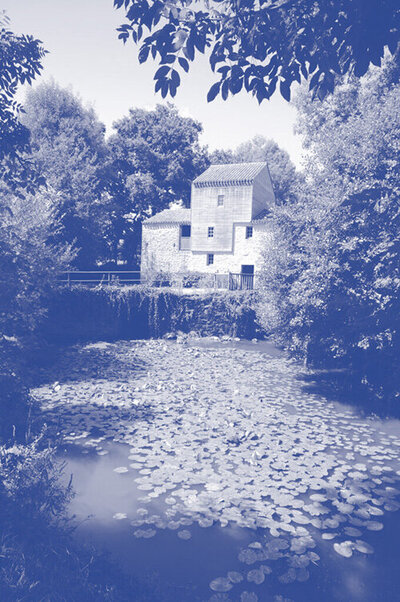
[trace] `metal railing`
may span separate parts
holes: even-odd
[[[232,273],[227,273],[223,274],[217,273],[173,273],[143,274],[142,276],[140,271],[124,271],[120,270],[112,271],[107,270],[103,271],[98,270],[94,271],[66,271],[59,274],[58,283],[69,286],[76,285],[96,286],[127,285],[133,285],[146,284],[157,287],[182,288],[188,289],[192,288],[240,290],[253,290],[254,286],[254,274]]]
[[[73,285],[71,284],[100,285],[129,284],[140,284],[140,271],[124,271],[120,270],[112,271],[98,271],[68,271],[60,273],[58,281],[62,284]]]

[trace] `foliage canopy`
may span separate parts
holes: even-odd
[[[108,141],[110,156],[110,192],[115,205],[113,220],[114,235],[124,241],[124,258],[132,257],[135,249],[140,241],[138,229],[142,220],[166,208],[172,203],[180,202],[189,207],[191,184],[192,180],[209,165],[206,150],[199,145],[199,136],[202,130],[200,123],[189,117],[182,117],[172,104],[166,106],[158,104],[154,110],[130,109],[129,115],[116,122],[114,126],[115,132]]]
[[[309,147],[308,181],[299,202],[278,209],[276,215],[277,239],[275,256],[266,257],[266,295],[277,316],[278,330],[294,352],[304,355],[311,364],[339,366],[353,371],[361,384],[377,397],[392,401],[400,396],[400,382],[396,365],[400,347],[399,303],[400,295],[400,181],[398,172],[400,132],[400,85],[392,83],[394,62],[390,61],[380,70],[373,67],[362,80],[351,78],[342,82],[328,99],[311,101],[305,90],[296,101],[300,112],[299,126]]]
[[[280,148],[276,142],[261,135],[258,135],[250,140],[239,145],[234,151],[230,150],[217,150],[210,154],[211,163],[223,163],[260,162],[265,161],[268,165],[273,185],[275,196],[278,203],[285,203],[293,201],[296,196],[298,187],[301,183],[301,178],[290,158],[289,154],[284,150]]]
[[[108,223],[108,206],[105,191],[105,176],[104,169],[107,153],[104,137],[105,128],[98,120],[93,109],[84,107],[81,101],[70,90],[62,88],[54,82],[41,84],[27,94],[23,123],[31,131],[31,156],[37,170],[45,177],[48,189],[52,192],[57,231],[53,233],[52,240],[58,243],[74,244],[78,251],[75,263],[83,268],[95,265],[96,260],[106,254],[106,246],[104,240],[104,233]]]
[[[394,54],[400,39],[400,8],[397,0],[279,0],[210,0],[206,2],[198,0],[113,0],[117,8],[125,7],[127,22],[118,28],[120,38],[125,42],[131,37],[135,43],[140,43],[139,60],[143,64],[148,58],[159,59],[160,65],[155,74],[155,92],[160,91],[162,96],[175,95],[180,82],[180,71],[187,72],[197,53],[208,53],[211,67],[218,75],[219,79],[208,92],[208,101],[213,100],[219,93],[224,100],[231,94],[237,94],[243,89],[255,96],[259,102],[272,96],[278,85],[281,94],[286,100],[290,99],[291,87],[294,82],[301,82],[302,78],[309,79],[309,88],[321,99],[334,89],[336,76],[351,73],[358,77],[365,74],[370,64],[380,65],[386,45]]]
[[[22,110],[21,105],[14,98],[19,84],[31,83],[42,70],[42,60],[46,53],[42,46],[40,41],[29,35],[16,35],[7,28],[8,20],[4,13],[0,13],[0,179],[13,189],[19,191],[23,189],[32,192],[42,180],[35,171],[26,155],[30,148],[29,141],[29,130],[18,121]]]

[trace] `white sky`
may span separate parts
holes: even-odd
[[[140,66],[137,59],[137,48],[131,41],[125,45],[117,38],[116,27],[124,22],[124,11],[113,9],[113,0],[2,0],[1,8],[5,9],[11,20],[10,29],[18,33],[32,34],[42,40],[49,53],[45,59],[43,74],[37,81],[47,80],[52,77],[63,86],[69,86],[87,103],[93,105],[100,119],[106,126],[109,133],[114,121],[127,114],[129,107],[152,108],[158,102],[163,102],[160,95],[154,95],[154,63],[150,61]],[[264,101],[260,106],[252,96],[244,92],[225,101],[217,99],[207,104],[206,96],[208,89],[216,79],[204,57],[199,57],[185,77],[173,101],[183,115],[193,117],[202,123],[204,130],[200,141],[211,148],[232,148],[258,134],[274,139],[280,146],[288,151],[295,164],[300,167],[301,155],[301,139],[293,134],[296,113],[294,108],[276,93],[271,101]]]

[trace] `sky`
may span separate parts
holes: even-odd
[[[11,20],[9,27],[13,32],[29,34],[40,39],[49,53],[43,61],[44,69],[38,82],[54,78],[60,85],[71,88],[85,103],[93,106],[100,120],[106,125],[107,133],[112,132],[112,123],[127,114],[130,107],[152,109],[159,102],[164,102],[159,94],[155,95],[153,78],[156,65],[151,60],[143,65],[138,64],[138,49],[132,41],[124,45],[118,38],[116,28],[124,22],[124,12],[113,8],[113,0],[2,0],[1,5]],[[207,91],[216,80],[205,57],[201,56],[191,66],[190,72],[186,75],[173,101],[182,115],[192,117],[201,122],[204,130],[200,141],[212,150],[216,148],[233,148],[259,134],[276,141],[278,145],[288,151],[294,163],[301,168],[301,138],[292,133],[297,111],[276,93],[270,101],[264,101],[261,105],[250,95],[244,92],[225,101],[217,99],[208,104],[206,99]],[[18,94],[19,101],[24,99],[24,86]]]

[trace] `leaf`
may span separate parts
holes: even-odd
[[[138,55],[139,63],[144,63],[147,59],[149,55],[150,49],[150,47],[148,46],[143,46],[140,50]]]
[[[164,79],[171,69],[169,66],[163,65],[165,66],[161,66],[156,72],[153,79],[155,80],[158,79]]]
[[[178,60],[179,63],[186,73],[187,72],[189,71],[189,65],[188,61],[184,58],[183,57],[179,57]]]
[[[195,54],[192,32],[191,32],[187,40],[185,49],[183,50],[186,50],[187,58],[191,61],[193,61]]]
[[[228,578],[223,577],[219,577],[211,581],[209,585],[210,589],[217,592],[226,592],[231,590],[233,586],[231,582]]]
[[[176,58],[174,55],[168,54],[163,57],[161,62],[162,64],[171,63],[175,62]]]
[[[222,82],[221,95],[223,100],[226,100],[228,96],[229,86],[229,80],[224,80],[223,84]]]
[[[180,530],[182,531],[178,531],[177,535],[180,539],[184,540],[188,540],[191,539],[192,536],[190,531],[188,530]]]
[[[162,98],[165,98],[167,95],[168,94],[169,82],[167,79],[166,81],[164,81],[161,87],[161,92]]]
[[[221,84],[221,82],[215,82],[217,83],[213,84],[208,92],[207,97],[207,102],[209,102],[213,101],[218,94],[220,90]]]
[[[341,543],[334,543],[333,547],[336,553],[346,558],[350,558],[352,556],[353,552],[353,546],[354,546],[353,542],[349,541],[345,541]]]

